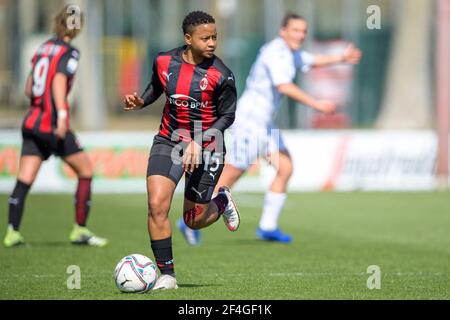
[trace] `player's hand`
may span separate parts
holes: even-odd
[[[314,106],[314,109],[324,113],[333,113],[336,111],[337,105],[333,102],[325,100],[320,100],[319,102],[318,100]]]
[[[188,145],[184,152],[182,160],[182,166],[184,171],[186,172],[190,172],[192,173],[195,169],[199,167],[200,161],[201,150],[201,146],[198,144],[193,140]]]
[[[125,111],[138,110],[143,108],[144,104],[144,100],[138,96],[136,92],[132,95],[126,95],[124,101],[123,101],[125,105],[124,108]]]
[[[58,119],[57,122],[57,127],[55,133],[55,134],[59,139],[64,140],[67,133],[67,126],[66,119]]]
[[[342,58],[343,62],[351,64],[358,64],[360,61],[362,56],[362,52],[352,44],[349,44],[345,50]]]

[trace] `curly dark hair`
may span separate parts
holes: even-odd
[[[215,20],[212,16],[207,13],[200,11],[194,11],[192,12],[191,12],[184,18],[182,26],[183,34],[191,34],[193,30],[193,28],[199,25],[204,24],[214,24]]]

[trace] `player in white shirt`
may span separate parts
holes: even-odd
[[[238,102],[235,122],[230,130],[231,136],[227,153],[227,162],[219,181],[218,186],[225,185],[231,187],[260,156],[265,159],[276,169],[277,173],[265,197],[264,207],[257,232],[257,236],[262,240],[275,241],[287,243],[292,242],[292,237],[282,232],[278,226],[278,220],[286,199],[286,189],[293,170],[292,160],[280,134],[273,121],[281,103],[282,96],[287,96],[320,112],[331,113],[335,111],[337,105],[330,101],[316,100],[298,87],[294,82],[297,70],[305,72],[312,68],[341,63],[357,64],[360,60],[362,55],[359,49],[350,44],[341,55],[321,55],[309,53],[300,49],[307,35],[308,27],[307,21],[301,16],[290,13],[284,17],[278,37],[267,43],[262,47],[246,81],[246,87]],[[200,231],[180,228],[188,242],[193,245],[198,244],[200,237]]]

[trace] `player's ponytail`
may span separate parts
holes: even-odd
[[[84,18],[82,13],[79,7],[75,5],[66,5],[54,16],[53,23],[53,31],[57,38],[62,39],[66,36],[70,37],[70,39],[74,39],[80,32],[83,24]]]

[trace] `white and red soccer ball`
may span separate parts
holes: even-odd
[[[114,277],[117,288],[122,292],[133,293],[144,293],[151,289],[154,285],[157,279],[157,275],[156,266],[150,258],[139,254],[130,254],[132,255],[125,256],[117,265],[114,272]]]

